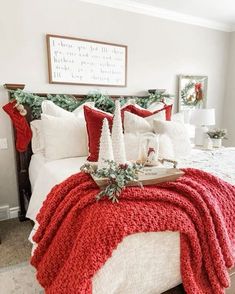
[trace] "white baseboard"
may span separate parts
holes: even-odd
[[[9,217],[10,219],[15,218],[17,218],[18,217],[19,207],[13,207],[9,209]]]

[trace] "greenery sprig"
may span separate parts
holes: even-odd
[[[83,103],[90,101],[95,103],[95,107],[101,110],[111,113],[113,113],[115,108],[115,104],[114,102],[108,95],[104,94],[97,90],[91,92],[89,92],[85,98],[80,101]]]
[[[211,130],[207,132],[208,136],[212,139],[228,139],[226,138],[227,132],[227,130],[225,129],[215,129]]]
[[[141,97],[135,97],[135,100],[138,105],[146,109],[152,104],[156,102],[161,102],[165,103],[170,101],[172,104],[172,100],[174,97],[174,95],[170,94],[167,93],[166,90],[156,89],[150,91],[147,96]]]
[[[128,164],[118,164],[114,161],[110,160],[106,160],[107,167],[98,170],[95,166],[89,163],[85,163],[81,168],[81,171],[88,173],[92,175],[97,178],[104,178],[108,179],[108,185],[102,190],[99,193],[96,197],[98,201],[104,197],[108,197],[113,203],[119,201],[119,197],[122,191],[126,187],[129,182],[138,182],[138,173],[143,169],[143,165],[138,163]],[[141,183],[140,184],[141,187]]]

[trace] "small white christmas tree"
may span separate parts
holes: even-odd
[[[119,163],[117,164],[122,164],[126,163],[126,156],[124,138],[122,124],[121,112],[120,103],[117,99],[115,102],[115,109],[113,121],[112,132],[112,141],[114,158],[115,162]]]
[[[107,165],[105,162],[105,160],[114,160],[114,159],[111,136],[109,127],[108,120],[105,118],[104,117],[102,128],[100,140],[99,150],[98,165],[98,169],[104,168],[108,166]]]

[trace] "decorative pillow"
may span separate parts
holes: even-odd
[[[124,111],[128,111],[134,114],[138,115],[142,117],[146,117],[156,113],[161,113],[162,119],[169,120],[171,120],[172,106],[173,105],[164,105],[164,107],[160,109],[154,110],[153,112],[147,109],[145,109],[137,105],[128,105],[122,109],[122,113],[124,113]]]
[[[130,104],[130,105],[125,106],[127,107],[122,108],[122,116],[124,116],[124,112],[127,111],[134,114],[138,115],[142,117],[144,117],[148,116],[152,114],[152,112],[137,105]]]
[[[139,155],[140,136],[140,134],[138,133],[124,133],[124,138],[126,153],[126,157],[128,161],[135,161],[138,159]]]
[[[79,116],[83,116],[83,110],[84,106],[94,106],[94,102],[87,102],[83,104],[78,107],[72,112],[65,110],[62,108],[56,105],[56,104],[49,100],[44,100],[46,101],[43,101],[41,106],[42,110],[42,114],[58,117],[70,117],[74,115]]]
[[[171,118],[172,121],[177,122],[184,123],[184,113],[182,112],[177,112],[179,113],[174,113]]]
[[[130,161],[135,161],[140,158],[139,157],[140,153],[140,148],[141,136],[144,134],[136,133],[125,133],[124,135],[124,139],[125,143],[127,160]],[[173,145],[169,136],[168,136],[164,134],[160,134],[158,140],[159,149],[158,152],[159,158],[173,159],[175,158],[174,153]]]
[[[47,160],[54,160],[64,158],[74,157],[81,156],[85,156],[88,154],[87,145],[87,137],[84,119],[79,117],[74,116],[68,117],[56,117],[42,114],[42,120],[43,134],[45,145],[45,156]]]
[[[169,139],[170,138],[173,145],[174,153],[176,159],[178,159],[190,155],[191,151],[191,145],[187,130],[184,124],[178,122],[154,120],[154,129],[155,133],[168,135]]]
[[[32,151],[34,154],[39,153],[44,153],[44,142],[42,126],[42,121],[40,120],[32,120],[34,121],[30,122],[30,126],[32,131],[32,136],[31,143]]]
[[[133,113],[127,111],[125,112],[124,113],[124,129],[125,133],[138,133],[153,132],[154,130],[153,123],[154,119],[163,120],[165,119],[163,115],[162,117],[163,112],[158,112],[149,116],[145,117],[142,117]]]
[[[107,118],[110,127],[111,129],[113,117],[110,113],[108,113],[99,110],[95,108],[91,108],[87,106],[84,106],[84,113],[86,124],[88,137],[89,153],[87,160],[92,161],[98,161],[99,148],[99,144],[101,132],[104,117],[105,118]]]
[[[169,136],[165,134],[160,134],[159,137],[159,158],[172,159],[176,158],[175,157],[173,145],[171,140]]]

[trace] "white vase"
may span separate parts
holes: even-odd
[[[211,138],[207,137],[205,137],[203,143],[203,148],[206,149],[210,150],[213,149],[213,143]]]
[[[222,139],[221,138],[219,139],[212,139],[214,138],[211,139],[213,143],[213,147],[216,148],[220,148],[222,145]]]

